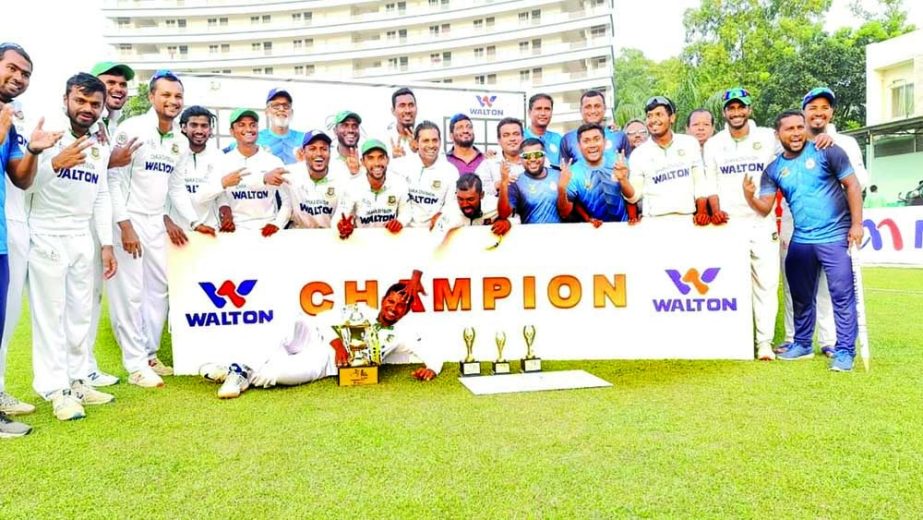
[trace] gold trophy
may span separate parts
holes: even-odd
[[[463,331],[463,338],[466,348],[467,354],[463,361],[460,364],[460,375],[464,377],[471,376],[477,376],[481,375],[481,367],[480,362],[476,361],[473,355],[473,347],[476,335],[475,329],[472,327],[466,327]]]
[[[527,325],[523,327],[523,335],[526,345],[526,356],[521,360],[522,371],[526,373],[533,372],[539,372],[542,370],[541,359],[535,356],[533,349],[533,345],[536,333],[536,329],[534,325]]]
[[[503,358],[503,351],[506,341],[506,334],[502,331],[498,331],[495,336],[495,339],[498,351],[498,359],[492,364],[493,368],[493,373],[497,375],[502,374],[511,374],[511,364]]]
[[[356,305],[349,305],[344,310],[344,320],[342,324],[333,326],[349,356],[347,366],[338,368],[338,386],[350,386],[376,384],[380,381],[378,368],[381,363],[381,348],[378,336],[378,327],[365,317]]]

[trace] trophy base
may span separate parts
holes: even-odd
[[[351,367],[344,367],[338,368],[338,373],[337,378],[338,386],[354,386],[378,384],[379,380],[379,367],[375,365]]]
[[[539,372],[542,371],[542,367],[541,358],[523,358],[521,361],[522,371],[525,373]]]
[[[460,362],[460,374],[462,377],[477,376],[481,376],[481,365],[479,361],[467,362]]]
[[[500,362],[493,362],[492,364],[493,374],[497,375],[508,374],[512,373],[511,367],[511,363],[507,361]]]

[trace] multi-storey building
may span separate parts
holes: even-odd
[[[143,77],[162,67],[181,71],[347,80],[362,79],[396,83],[439,82],[463,86],[479,86],[549,93],[556,99],[554,127],[573,127],[579,120],[579,94],[591,88],[604,90],[611,107],[613,88],[613,0],[324,0],[248,2],[241,0],[103,0],[103,13],[108,22],[105,38],[116,50],[116,57],[139,71]]]

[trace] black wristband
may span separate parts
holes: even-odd
[[[32,150],[30,146],[31,145],[27,143],[25,147],[26,150],[29,154],[37,156],[42,152],[37,152]]]

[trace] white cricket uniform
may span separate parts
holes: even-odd
[[[748,135],[738,140],[733,138],[726,128],[706,141],[704,148],[704,159],[707,179],[713,184],[712,191],[718,194],[722,210],[728,213],[731,222],[744,224],[749,234],[752,290],[752,300],[755,328],[755,339],[757,344],[771,346],[775,330],[775,322],[778,309],[778,288],[780,267],[777,261],[779,253],[778,235],[776,231],[774,215],[760,216],[749,205],[744,196],[742,188],[744,178],[749,177],[759,187],[763,169],[776,157],[776,139],[773,131],[766,128],[751,126]]]
[[[286,193],[291,206],[291,221],[294,228],[304,229],[317,228],[331,228],[332,217],[337,207],[338,200],[343,194],[346,184],[353,181],[330,171],[321,179],[315,180],[310,177],[306,164],[302,162],[285,166],[288,172],[285,176],[287,183],[280,188]]]
[[[109,187],[112,200],[114,248],[119,267],[118,275],[109,282],[110,314],[116,339],[122,349],[124,366],[129,373],[150,369],[147,362],[157,354],[167,315],[166,244],[167,239],[163,218],[166,212],[166,201],[169,196],[176,211],[187,220],[196,224],[197,216],[188,196],[182,174],[184,170],[183,158],[186,140],[175,120],[171,131],[161,135],[157,114],[152,109],[145,114],[128,119],[120,124],[114,140],[116,145],[123,145],[133,137],[143,144],[134,154],[128,166],[109,170]],[[118,222],[130,221],[141,243],[142,255],[136,259],[123,250],[121,233]]]
[[[336,211],[334,215],[334,222],[339,222],[343,216],[355,216],[355,226],[360,228],[375,227],[384,227],[392,218],[397,220],[406,227],[411,217],[411,211],[408,201],[408,192],[404,180],[398,176],[386,175],[385,180],[380,190],[374,192],[366,179],[355,179],[348,182],[343,196],[339,199]]]
[[[218,208],[223,205],[227,205],[226,197],[222,194],[210,201],[200,204],[196,199],[199,190],[219,164],[225,154],[211,143],[207,143],[205,148],[202,152],[196,153],[186,149],[184,159],[184,168],[181,172],[188,195],[196,214],[198,222],[216,229],[219,225]],[[173,206],[168,200],[168,213],[171,219],[180,227],[184,229],[189,229],[191,223],[186,220]]]
[[[643,213],[644,217],[659,217],[671,215],[692,215],[696,212],[695,200],[714,194],[705,176],[700,145],[694,137],[682,134],[673,133],[673,140],[665,147],[661,147],[652,139],[648,139],[632,152],[629,161],[629,180],[635,191],[634,196],[626,199],[630,204],[642,200]]]
[[[502,178],[501,171],[502,162],[505,160],[501,154],[494,158],[483,160],[474,172],[481,180],[484,193],[495,196],[499,196],[499,184]],[[511,183],[515,182],[524,171],[524,167],[521,163],[509,162],[510,166],[510,173],[509,178]]]
[[[264,175],[274,169],[283,167],[282,161],[268,151],[260,147],[253,156],[246,157],[236,148],[226,153],[218,162],[210,178],[200,186],[195,201],[199,204],[213,203],[219,196],[224,195],[233,215],[235,226],[238,230],[260,230],[268,224],[273,224],[280,229],[284,229],[291,215],[291,209],[286,191],[264,183]],[[248,173],[237,186],[224,188],[221,183],[222,177],[240,168],[245,168],[244,173]],[[277,204],[276,193],[280,194],[281,204]]]
[[[438,156],[436,161],[428,167],[424,166],[420,157],[416,153],[394,160],[389,168],[391,174],[400,175],[404,179],[408,189],[408,198],[411,212],[410,227],[421,227],[430,228],[432,218],[442,212],[448,199],[454,197],[455,189],[455,184],[459,176],[457,169],[442,156]]]
[[[9,281],[4,326],[0,343],[0,392],[5,391],[5,370],[8,348],[21,316],[23,295],[27,281],[29,245],[30,241],[28,225],[26,219],[24,192],[13,184],[8,175],[3,173],[6,191],[5,208],[9,272]],[[21,104],[15,99],[12,103],[14,110],[13,124],[19,137],[18,145],[24,150],[28,139],[35,126],[34,122],[25,118]]]
[[[53,158],[78,138],[71,133],[68,118],[61,117],[62,121],[49,121],[45,128],[66,130],[57,144],[42,153],[35,182],[27,191],[27,216],[30,229],[29,286],[33,331],[33,387],[38,394],[46,398],[53,392],[68,388],[73,380],[85,378],[90,370],[88,336],[91,319],[86,311],[91,305],[94,290],[93,263],[100,257],[95,252],[90,222],[95,222],[97,236],[103,246],[112,246],[111,206],[107,184],[107,169],[110,151],[108,146],[97,142],[85,150],[86,162],[54,172],[51,163]]]
[[[793,220],[787,204],[783,198],[781,205],[782,209],[780,228],[780,236],[781,244],[780,253],[784,300],[784,310],[783,319],[785,334],[785,343],[791,343],[794,339],[793,307],[791,294],[784,268],[785,261],[793,232]],[[834,347],[836,343],[836,334],[832,303],[827,282],[826,274],[821,269],[816,297],[816,317],[817,337],[819,345],[823,347]],[[849,159],[860,187],[864,188],[870,186],[870,176],[864,165],[861,149],[855,139],[850,136],[839,134],[833,124],[827,124],[826,133],[831,136],[835,144],[843,149]]]
[[[457,199],[452,199],[449,203],[447,201],[445,210],[440,217],[434,227],[434,231],[439,230],[447,231],[459,227],[487,225],[493,225],[498,219],[498,198],[485,194],[481,202],[481,215],[471,218],[465,215],[458,206]],[[517,215],[512,215],[507,219],[512,223],[519,223],[519,219]]]

